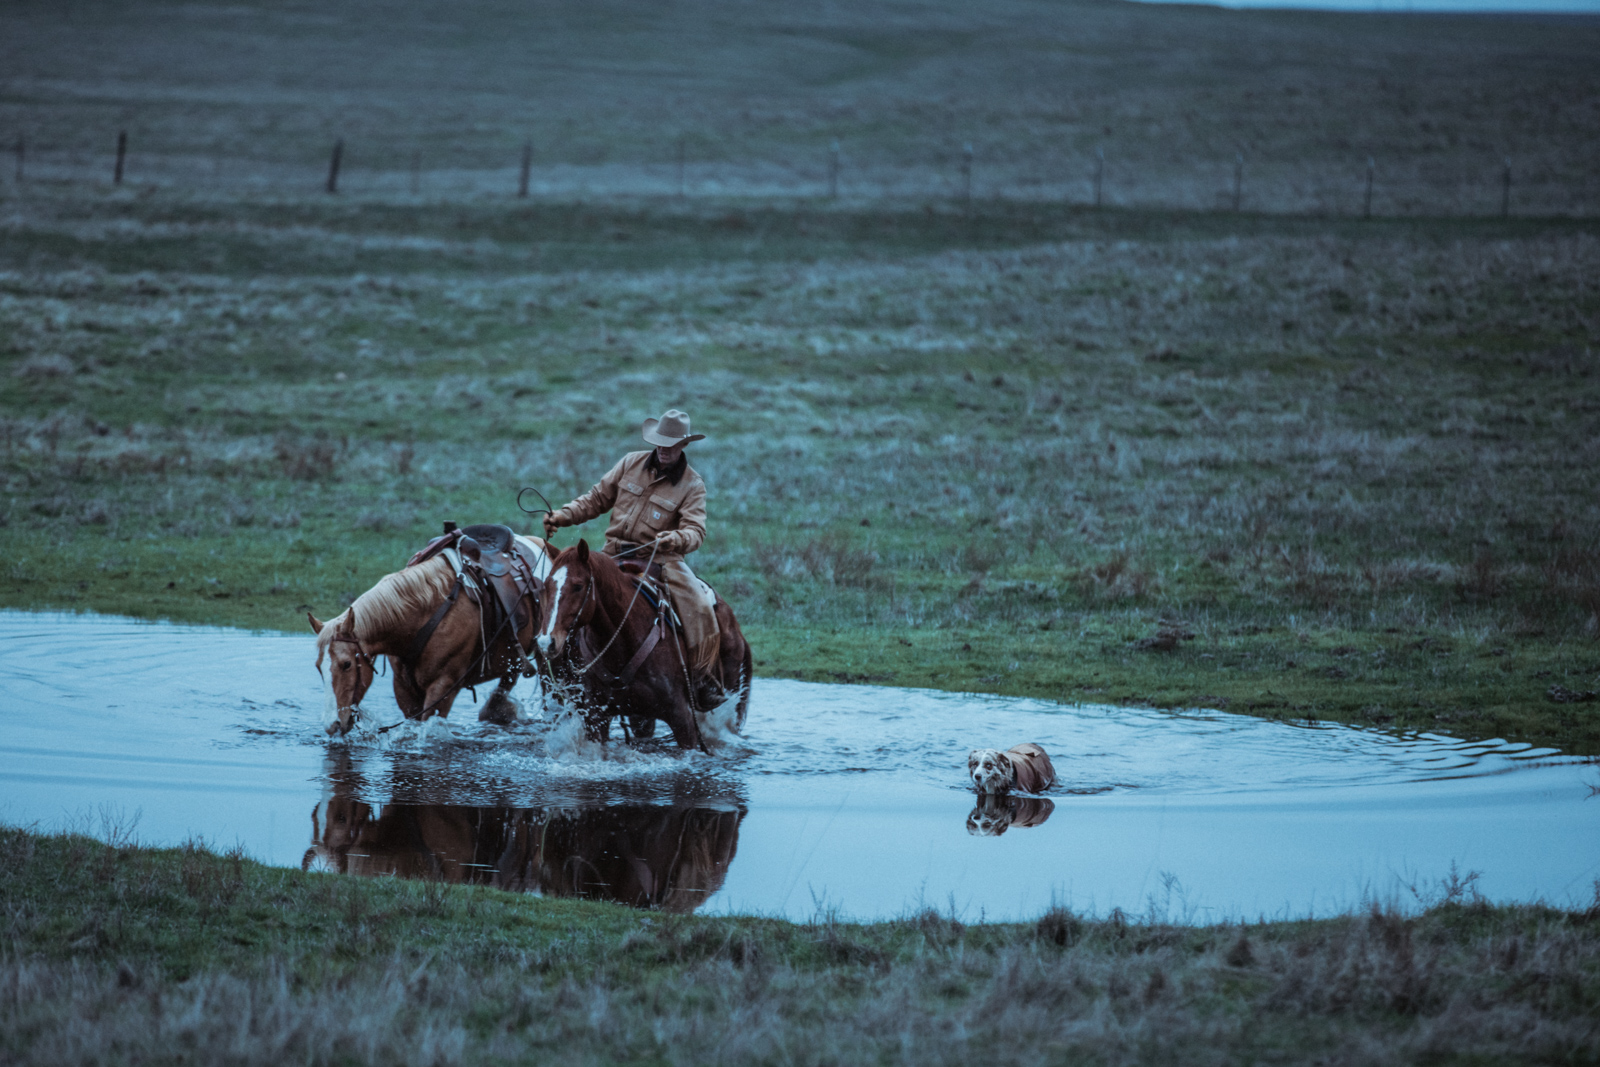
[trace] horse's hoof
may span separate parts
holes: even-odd
[[[516,701],[498,690],[491,694],[478,713],[478,721],[503,726],[509,726],[515,723],[518,717],[518,705]]]

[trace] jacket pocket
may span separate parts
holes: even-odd
[[[672,499],[656,494],[652,494],[641,501],[638,520],[639,525],[653,534],[676,526],[676,514],[678,503]]]

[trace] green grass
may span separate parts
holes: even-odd
[[[1470,876],[1421,891],[1427,909],[1409,917],[1385,905],[1339,919],[1180,926],[1153,903],[1147,915],[1088,917],[1057,909],[1028,924],[971,924],[931,911],[865,926],[823,913],[801,924],[758,918],[692,918],[431,882],[300,874],[191,844],[179,849],[142,849],[112,825],[110,842],[0,828],[0,886],[6,949],[0,955],[0,1052],[9,1062],[478,1063],[1034,1063],[1042,1060],[1103,1063],[1416,1063],[1592,1063],[1600,982],[1600,911],[1488,905],[1473,897]]]
[[[578,493],[635,441],[632,427],[653,408],[684,405],[713,437],[694,451],[711,487],[712,537],[696,561],[742,614],[762,673],[1333,719],[1600,750],[1597,705],[1551,702],[1547,690],[1599,688],[1600,524],[1592,482],[1600,387],[1593,350],[1600,248],[1585,222],[1251,219],[999,207],[959,219],[917,210],[826,214],[814,230],[778,208],[574,208],[541,265],[511,238],[526,208],[476,204],[463,238],[426,237],[431,268],[350,275],[305,266],[343,239],[358,257],[405,232],[440,233],[458,208],[285,206],[281,226],[238,204],[250,269],[234,274],[137,269],[186,217],[211,226],[228,205],[162,197],[111,207],[65,190],[58,209],[23,201],[0,288],[9,380],[0,453],[8,489],[0,602],[244,626],[298,629],[307,609],[329,614],[402,561],[443,519],[516,521],[514,490],[532,482],[554,497]],[[120,224],[84,240],[72,270],[39,250],[110,211]],[[789,234],[762,253],[724,221],[735,209]],[[702,265],[659,266],[680,244],[696,248]],[[1190,637],[1146,647],[1161,630]]]
[[[29,137],[28,177],[0,185],[0,603],[288,630],[340,606],[398,564],[445,519],[516,521],[514,490],[532,482],[554,498],[583,491],[635,440],[640,419],[676,404],[712,435],[693,454],[710,485],[711,538],[695,561],[741,614],[763,673],[1322,718],[1600,750],[1600,703],[1550,700],[1600,690],[1600,510],[1594,489],[1600,409],[1595,20],[1231,11],[1098,2],[772,8],[709,2],[542,11],[485,0],[439,12],[426,6],[117,4],[15,4],[1,48],[0,125]],[[339,197],[316,193],[332,138],[346,137],[348,167]],[[129,180],[112,190],[105,155],[117,129],[130,129]],[[535,196],[509,197],[525,138],[535,142]],[[1107,149],[1107,208],[1084,207],[1096,149]],[[957,170],[964,142],[975,144],[975,200],[961,202]],[[1366,157],[1379,160],[1373,219],[1357,218]],[[842,197],[823,199],[829,143],[843,150]],[[1511,218],[1495,218],[1504,157],[1514,161]],[[1225,210],[1239,153],[1246,157],[1243,211]],[[675,197],[680,140],[690,196]]]

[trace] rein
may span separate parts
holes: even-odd
[[[617,625],[611,638],[596,656],[586,665],[577,669],[577,674],[582,675],[586,673],[598,663],[614,644],[623,631],[626,622],[643,588],[642,582],[635,582],[635,590],[624,615]],[[580,602],[579,614],[594,585],[594,578],[592,572],[585,587],[583,602]],[[659,539],[654,544],[650,557],[645,566],[646,576],[652,564],[660,545]]]

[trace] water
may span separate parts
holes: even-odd
[[[854,918],[894,917],[928,905],[972,921],[1032,918],[1055,902],[1104,913],[1115,907],[1186,921],[1330,914],[1375,898],[1411,905],[1436,897],[1452,867],[1489,898],[1586,905],[1600,876],[1600,765],[1529,746],[1275,722],[1216,712],[1176,713],[885,688],[758,680],[744,739],[730,739],[711,756],[680,753],[668,743],[592,745],[566,724],[530,718],[509,729],[478,724],[465,696],[452,722],[331,741],[320,730],[325,706],[310,637],[145,623],[110,617],[0,612],[0,821],[103,832],[120,821],[143,843],[174,844],[194,836],[272,863],[361,874],[439,877],[551,894],[576,894],[700,913],[745,912],[809,919],[824,907]],[[1005,831],[989,837],[968,832],[974,797],[963,786],[967,750],[1037,740],[1052,754],[1062,782],[1046,801],[1019,800],[988,817]],[[381,679],[366,704],[381,723],[400,719]]]

